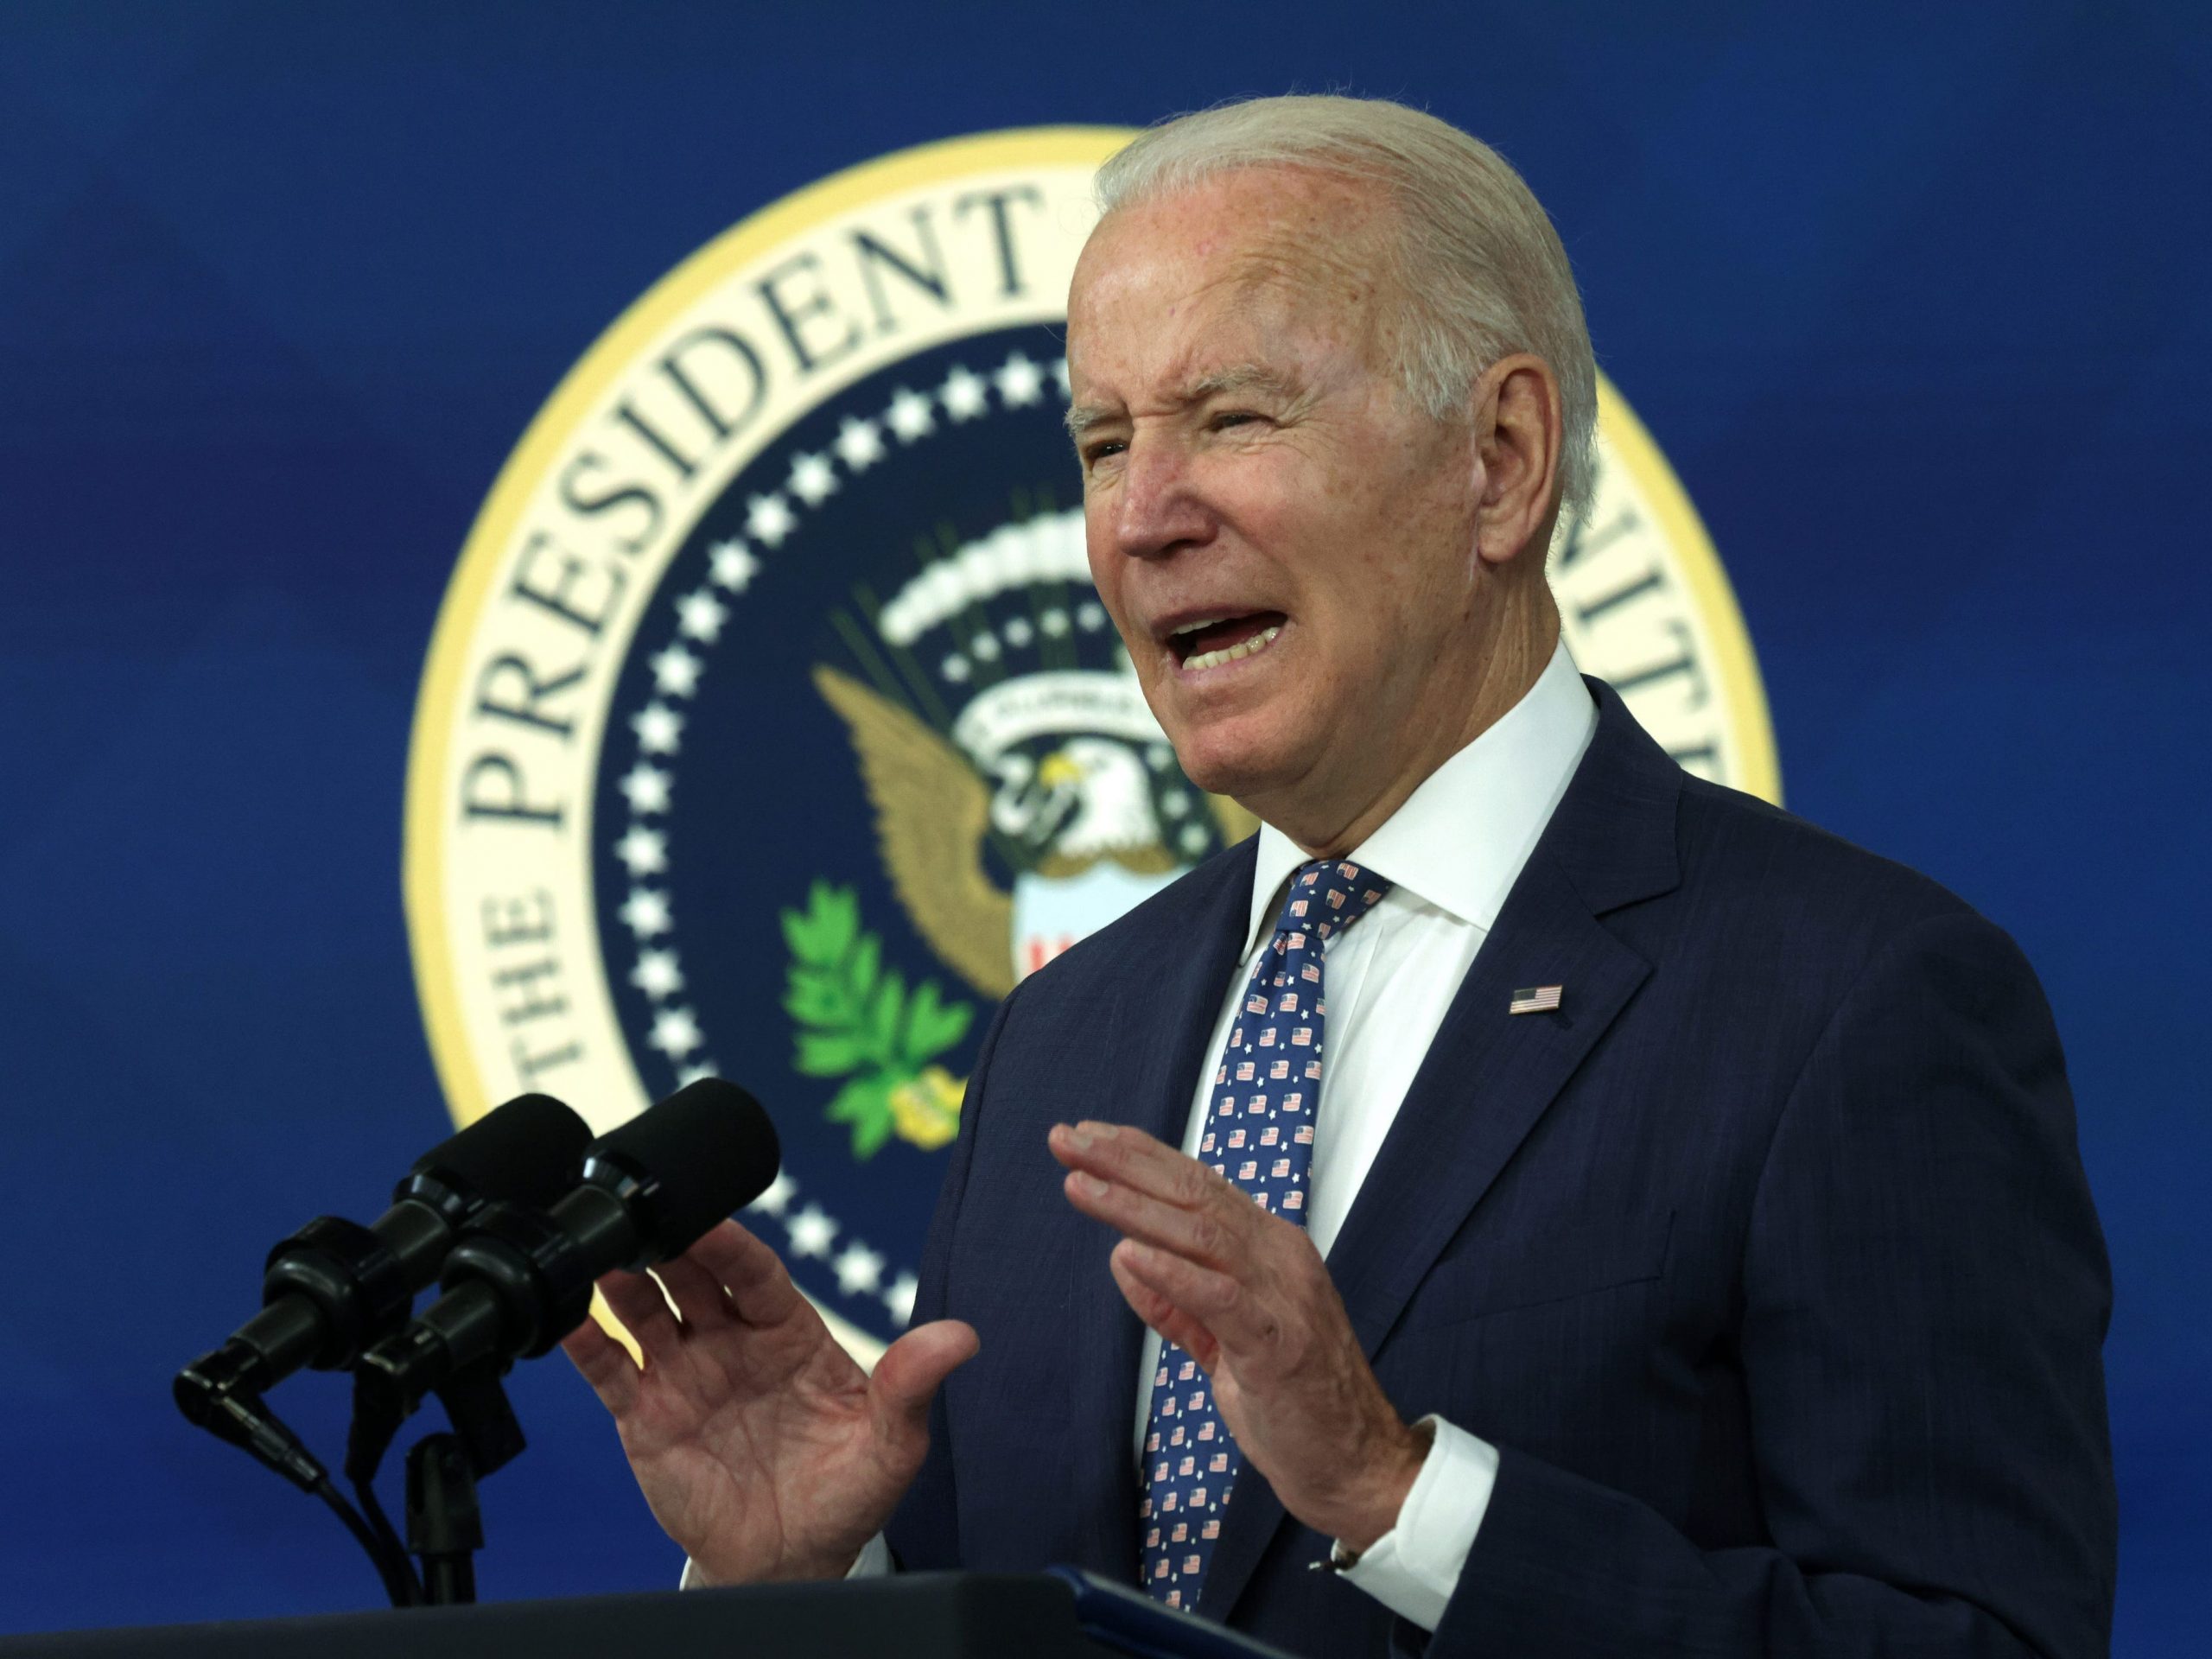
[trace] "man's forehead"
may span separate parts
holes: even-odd
[[[1348,342],[1368,334],[1377,282],[1371,245],[1360,235],[1317,236],[1306,218],[1265,213],[1226,223],[1212,214],[1238,203],[1216,201],[1194,192],[1116,213],[1086,248],[1071,297],[1068,340],[1071,370],[1078,381],[1116,377],[1141,365],[1147,393],[1182,402],[1237,388],[1285,389],[1298,378],[1296,338],[1312,334]]]
[[[1249,169],[1116,211],[1096,226],[1077,263],[1071,294],[1071,316],[1087,297],[1109,302],[1137,295],[1173,297],[1177,289],[1248,302],[1323,287],[1356,291],[1372,287],[1381,250],[1373,234],[1376,205],[1363,187],[1292,168]]]

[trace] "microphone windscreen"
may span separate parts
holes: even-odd
[[[555,1097],[533,1092],[506,1102],[419,1158],[411,1171],[482,1199],[505,1201],[537,1208],[548,1207],[574,1186],[592,1132],[580,1115]]]
[[[691,1084],[600,1139],[590,1155],[605,1155],[655,1187],[649,1205],[652,1244],[661,1259],[678,1255],[722,1219],[756,1198],[774,1179],[781,1160],[779,1140],[766,1111],[747,1090],[720,1078],[702,1078]]]

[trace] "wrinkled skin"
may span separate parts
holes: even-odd
[[[1109,1267],[1129,1306],[1166,1340],[1181,1344],[1209,1377],[1214,1402],[1245,1460],[1265,1474],[1287,1510],[1317,1530],[1362,1552],[1392,1525],[1427,1452],[1427,1437],[1405,1424],[1369,1368],[1321,1256],[1303,1229],[1262,1210],[1224,1178],[1136,1128],[1089,1122],[1052,1130],[1051,1149],[1069,1170],[1065,1189],[1075,1207],[1125,1235],[1109,1255]]]
[[[715,1583],[842,1576],[910,1485],[926,1452],[928,1405],[944,1376],[977,1351],[973,1328],[957,1321],[936,1321],[905,1333],[868,1376],[836,1341],[767,1245],[727,1221],[683,1255],[656,1270],[668,1298],[649,1276],[617,1273],[599,1287],[643,1352],[642,1369],[620,1344],[588,1321],[562,1344],[613,1415],[625,1451],[656,1520],[691,1557],[695,1576]]]
[[[1408,404],[1391,370],[1395,308],[1379,279],[1381,210],[1356,188],[1294,168],[1236,172],[1184,194],[1123,209],[1103,221],[1079,260],[1070,299],[1071,425],[1084,471],[1089,566],[1153,708],[1193,781],[1235,798],[1317,855],[1347,850],[1395,811],[1421,780],[1510,708],[1540,673],[1558,633],[1541,565],[1555,518],[1560,422],[1556,380],[1537,358],[1503,358],[1477,381],[1463,417],[1442,423]],[[1190,668],[1173,632],[1193,620],[1242,613],[1278,617],[1279,633],[1258,653],[1219,666]]]

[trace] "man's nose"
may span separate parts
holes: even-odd
[[[1160,437],[1147,442],[1141,434],[1128,451],[1115,524],[1117,550],[1128,557],[1156,558],[1211,538],[1214,517],[1205,502],[1185,454],[1173,442]]]

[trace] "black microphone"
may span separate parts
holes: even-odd
[[[717,1223],[764,1192],[776,1177],[781,1154],[774,1128],[757,1099],[731,1083],[709,1077],[693,1083],[592,1144],[585,1152],[582,1184],[541,1214],[515,1203],[491,1205],[469,1225],[447,1258],[441,1297],[406,1326],[368,1348],[356,1365],[357,1399],[366,1397],[388,1421],[411,1412],[425,1395],[474,1367],[543,1355],[588,1316],[594,1281],[611,1269],[637,1270],[680,1254]]]
[[[575,1111],[549,1096],[531,1093],[510,1100],[422,1156],[396,1187],[391,1208],[367,1228],[336,1217],[319,1217],[270,1251],[264,1279],[264,1310],[238,1330],[220,1348],[191,1363],[175,1379],[175,1397],[188,1420],[245,1445],[240,1414],[227,1403],[241,1396],[249,1402],[300,1368],[339,1369],[350,1365],[364,1346],[404,1324],[416,1292],[435,1279],[448,1251],[467,1224],[494,1200],[548,1205],[573,1186],[592,1132]]]

